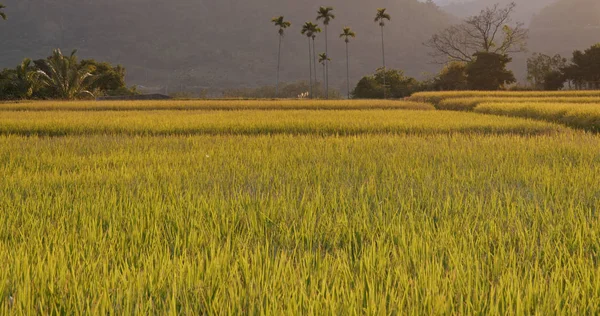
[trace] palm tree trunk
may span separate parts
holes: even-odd
[[[311,42],[310,37],[308,37],[308,41],[309,63],[309,69],[310,77],[309,75],[310,95],[311,100],[313,97],[313,90],[312,77],[313,79],[312,72],[312,61]]]
[[[326,61],[324,61],[323,68],[323,81],[325,85],[326,83]]]
[[[347,41],[346,43],[347,67],[347,85],[348,99],[350,99],[350,90],[349,73],[349,46]]]
[[[388,98],[387,97],[386,88],[386,71],[385,56],[384,37],[384,28],[382,24],[381,29],[382,48],[383,64],[383,85],[384,99]]]
[[[276,98],[279,97],[279,74],[280,70],[281,52],[281,47],[282,37],[280,34],[279,38],[279,42],[278,57],[277,71],[276,90]]]
[[[316,67],[317,61],[315,44],[315,39],[313,36],[313,64],[314,76],[314,80],[315,94],[318,94],[317,91],[318,78],[317,77],[317,65]]]
[[[328,27],[329,26],[325,25],[325,37],[326,51],[326,55],[327,59],[325,61],[325,66],[326,70],[325,75],[326,73],[325,80],[324,78],[325,82],[326,88],[325,86],[326,94],[326,99],[329,99],[329,90],[328,71],[328,61],[329,57],[328,50],[328,34],[327,36]]]

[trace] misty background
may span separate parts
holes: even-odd
[[[80,57],[106,61],[126,67],[128,85],[137,85],[146,90],[195,91],[201,89],[215,90],[229,88],[255,87],[275,84],[278,34],[270,19],[283,14],[294,25],[287,31],[282,50],[281,80],[285,82],[308,80],[308,45],[306,37],[300,34],[301,25],[306,21],[314,21],[319,6],[334,6],[336,18],[329,26],[330,83],[333,88],[344,90],[346,78],[344,41],[338,38],[343,27],[350,26],[358,35],[350,45],[351,86],[362,77],[375,71],[381,64],[379,28],[373,21],[377,7],[386,7],[393,18],[386,26],[386,56],[388,67],[402,70],[408,75],[421,79],[434,76],[442,66],[433,63],[426,47],[422,45],[436,32],[496,3],[507,4],[511,0],[437,1],[399,0],[304,0],[86,0],[3,0],[9,19],[1,24],[0,67],[12,67],[26,57],[34,59],[47,57],[54,48],[60,48],[66,53],[76,48]],[[523,22],[530,28],[529,53],[514,56],[514,61],[510,66],[520,81],[525,81],[525,60],[533,51],[553,55],[558,53],[570,59],[573,50],[586,48],[600,41],[600,0],[514,0],[518,5],[513,20]],[[317,38],[317,51],[324,52],[324,33]]]

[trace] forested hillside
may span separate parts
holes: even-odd
[[[307,20],[313,20],[320,5],[333,5],[337,17],[331,24],[329,32],[331,64],[330,79],[334,88],[345,84],[345,54],[343,41],[337,38],[343,26],[351,26],[358,36],[351,44],[352,81],[372,72],[380,65],[380,46],[379,29],[373,18],[377,7],[387,7],[393,19],[387,26],[387,50],[389,66],[404,69],[408,74],[416,76],[425,71],[436,72],[439,66],[431,65],[427,50],[422,45],[435,31],[457,21],[432,4],[422,3],[415,0],[382,0],[365,2],[361,0],[300,1],[290,0],[200,0],[196,1],[178,0],[4,0],[9,19],[0,25],[2,39],[0,67],[14,67],[23,57],[44,58],[57,46],[66,51],[77,48],[82,58],[94,58],[124,65],[127,69],[129,84],[160,87],[170,85],[172,89],[198,87],[217,88],[274,84],[277,57],[277,31],[269,22],[274,15],[285,15],[293,24],[284,40],[282,55],[282,81],[308,80],[308,50],[306,38],[300,35],[300,26]],[[317,38],[318,51],[324,51],[324,38]]]
[[[600,42],[600,1],[596,0],[561,0],[555,4],[544,9],[532,22],[530,33],[530,46],[532,50],[543,52],[549,54],[560,53],[567,57],[571,56],[573,50],[577,49],[582,50],[595,43]]]
[[[558,0],[475,0],[471,1],[464,1],[460,2],[456,1],[448,5],[442,6],[443,9],[448,12],[459,17],[467,17],[479,13],[480,11],[497,3],[504,6],[512,2],[517,3],[517,10],[513,18],[513,20],[529,24],[534,16],[547,6],[556,2]]]

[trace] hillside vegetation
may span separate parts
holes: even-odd
[[[442,6],[444,10],[458,17],[466,17],[478,14],[482,10],[493,5],[498,4],[504,6],[512,2],[516,3],[518,7],[517,12],[514,17],[514,21],[520,21],[526,24],[529,24],[534,16],[547,6],[556,2],[558,0],[474,0],[470,1],[464,0],[466,1],[458,1]]]

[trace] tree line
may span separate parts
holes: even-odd
[[[512,60],[511,54],[526,52],[528,30],[520,23],[513,23],[511,17],[515,12],[517,4],[511,3],[504,7],[497,4],[433,35],[424,45],[430,48],[432,59],[444,67],[435,77],[421,81],[405,75],[403,71],[395,69],[387,69],[384,32],[387,21],[391,21],[391,16],[384,7],[376,10],[374,21],[381,28],[381,42],[382,66],[371,75],[364,76],[352,90],[350,86],[350,41],[358,35],[348,26],[342,28],[339,38],[344,41],[346,49],[346,98],[403,98],[417,91],[436,90],[494,90],[512,88],[517,79],[506,67]],[[125,84],[125,68],[89,60],[78,61],[74,51],[70,56],[63,56],[61,50],[55,50],[49,58],[34,61],[26,59],[14,69],[6,69],[0,72],[0,99],[46,99],[50,98],[69,99],[106,95],[123,95],[136,93],[135,89],[128,89]],[[340,98],[338,91],[329,91],[329,64],[331,60],[328,49],[328,30],[331,22],[336,18],[333,7],[319,7],[314,21],[307,21],[299,32],[307,38],[309,77],[308,83],[285,84],[283,92],[279,78],[282,44],[287,30],[293,25],[282,16],[275,17],[271,21],[277,29],[279,43],[276,82],[273,93],[268,87],[250,90],[228,90],[226,94],[241,93],[245,95],[260,97],[260,93],[267,93],[269,97],[294,96],[313,98]],[[573,89],[600,89],[600,43],[582,51],[575,51],[570,61],[559,55],[551,56],[535,53],[527,60],[529,87],[518,87],[522,89],[555,90],[566,88]],[[316,39],[323,31],[324,35],[325,52],[317,53]],[[322,87],[318,79],[317,64],[322,68]],[[4,6],[0,3],[0,18],[5,19]],[[295,92],[306,85],[307,92]]]
[[[78,61],[75,50],[69,55],[65,55],[57,48],[48,58],[33,61],[27,58],[14,68],[10,69],[5,69],[0,72],[0,99],[8,100],[31,99],[58,99],[69,100],[85,98],[92,98],[103,95],[129,95],[137,93],[135,88],[127,88],[125,81],[125,70],[121,65],[114,66],[105,62],[98,62],[92,59]]]
[[[569,64],[566,59],[559,56],[552,57],[537,53],[528,59],[528,78],[531,84],[527,87],[513,85],[517,82],[513,72],[507,69],[507,65],[512,61],[512,54],[527,52],[528,30],[523,23],[511,21],[517,7],[514,2],[504,6],[496,4],[483,10],[477,15],[466,18],[460,23],[449,27],[433,35],[424,45],[430,49],[432,60],[442,66],[442,70],[435,77],[421,81],[407,76],[400,70],[386,68],[384,32],[385,22],[391,19],[385,8],[377,10],[375,21],[381,27],[382,65],[374,74],[363,77],[354,89],[350,90],[349,77],[350,68],[348,54],[348,42],[357,35],[349,27],[345,27],[340,36],[346,43],[347,88],[348,98],[402,98],[419,91],[438,90],[494,90],[514,88],[523,89],[552,90],[563,89],[567,83],[570,89],[600,89],[600,45],[593,46],[583,52],[575,51]],[[331,7],[321,7],[317,13],[317,21],[322,20],[325,28],[325,52],[318,55],[314,52],[314,39],[321,30],[318,25],[308,21],[303,25],[301,33],[309,38],[310,97],[315,97],[313,82],[317,83],[315,66],[317,55],[323,68],[323,77],[325,93],[323,97],[328,98],[328,65],[330,58],[327,48],[327,28],[331,20],[336,18]],[[284,34],[283,30],[291,26],[289,22],[283,26],[284,16],[272,19],[279,30],[280,44]],[[281,50],[279,52],[277,73],[279,74]]]

